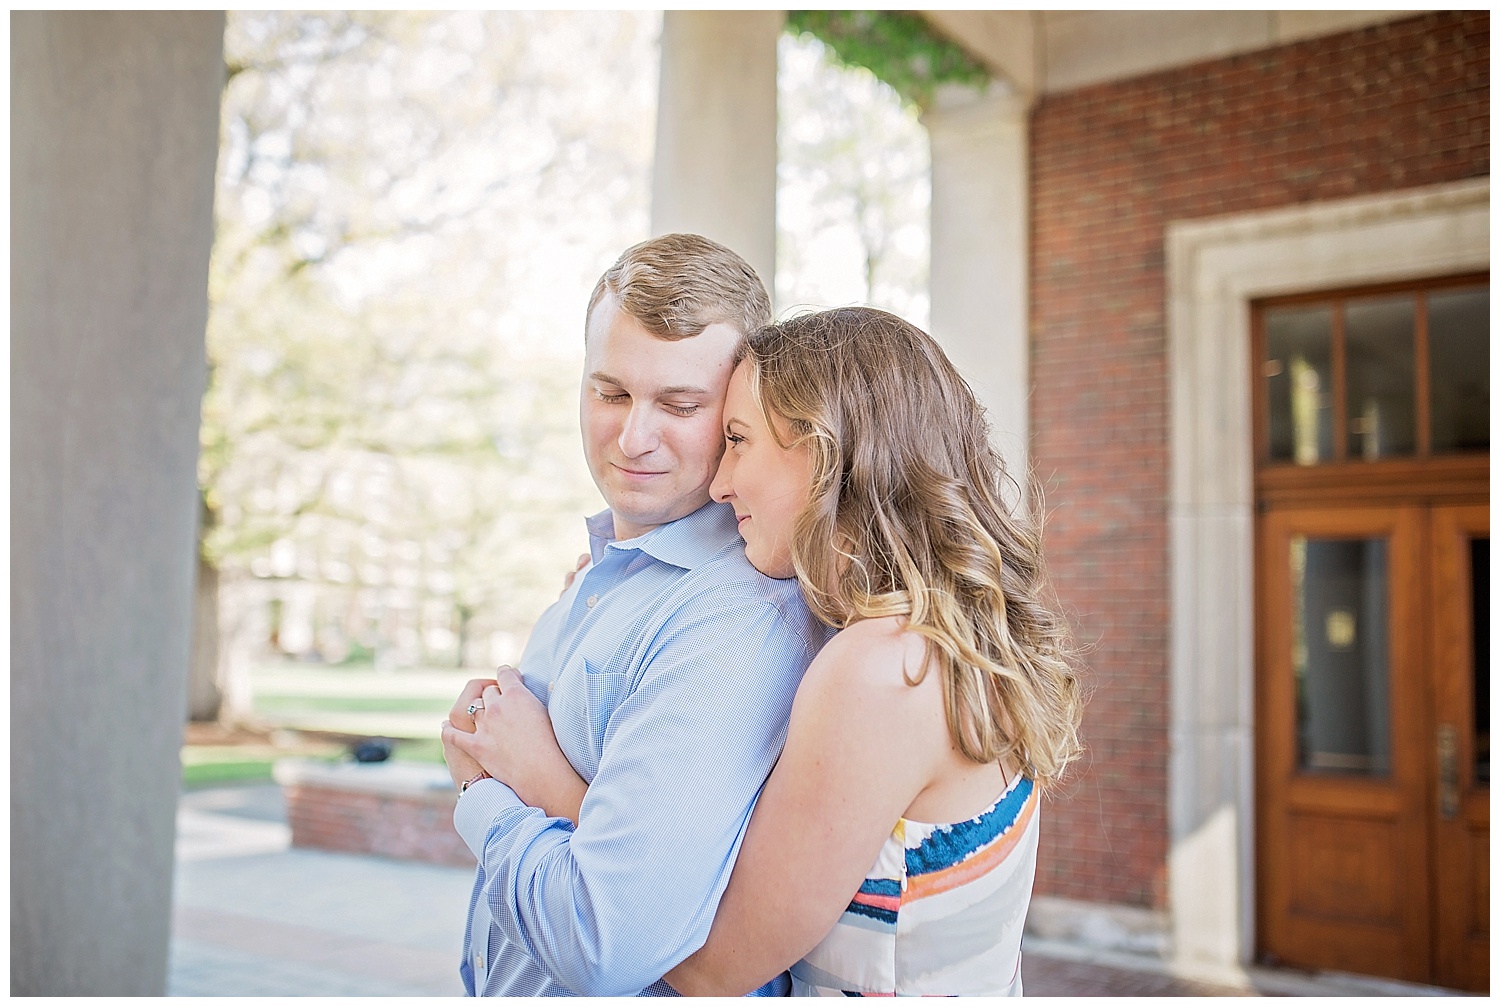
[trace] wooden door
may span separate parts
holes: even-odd
[[[1480,991],[1488,990],[1488,506],[1411,505],[1271,508],[1258,521],[1257,828],[1257,934],[1262,959],[1291,965],[1355,972]]]
[[[1433,508],[1431,527],[1433,670],[1432,737],[1434,794],[1432,804],[1435,905],[1434,981],[1445,986],[1480,991],[1489,989],[1489,509],[1483,506]]]
[[[1490,323],[1488,274],[1406,280],[1338,291],[1308,292],[1256,302],[1252,322],[1256,605],[1256,942],[1262,959],[1487,992],[1489,941],[1489,392]]]
[[[1260,662],[1257,742],[1258,934],[1262,957],[1270,962],[1427,981],[1431,971],[1430,886],[1422,670],[1422,511],[1414,507],[1271,510],[1260,519]]]

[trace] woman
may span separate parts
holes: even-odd
[[[744,994],[790,966],[796,994],[1020,994],[1020,938],[1035,871],[1039,798],[1077,756],[1080,699],[1063,622],[1045,602],[1039,536],[1002,498],[1008,476],[989,443],[983,410],[931,337],[893,315],[872,309],[846,308],[798,317],[755,333],[742,349],[725,404],[726,451],[711,491],[716,500],[733,504],[750,561],[769,577],[797,577],[814,612],[839,631],[807,670],[794,703],[785,750],[758,803],[706,945],[666,976],[683,993]],[[541,715],[512,722],[535,737],[506,745],[512,765],[485,768],[504,781],[522,779],[544,808],[576,812],[580,781],[563,770]]]

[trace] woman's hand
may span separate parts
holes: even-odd
[[[576,566],[574,570],[567,573],[564,579],[564,586],[562,594],[566,594],[566,592],[573,582],[577,575],[591,560],[591,555],[588,553],[582,553],[578,558]]]
[[[478,776],[483,768],[477,761],[451,742],[451,736],[466,733],[455,728],[449,720],[442,723],[442,737],[444,758],[455,786],[461,788],[467,782]]]
[[[541,809],[554,817],[565,817],[577,824],[578,812],[587,786],[574,770],[557,743],[546,707],[530,693],[514,669],[501,667],[494,682],[483,686],[479,696],[463,705],[476,707],[471,717],[476,729],[469,734],[451,722],[445,724],[442,733],[445,755],[452,750],[454,757],[449,759],[450,771],[457,773],[455,761],[463,765],[467,759],[508,786],[527,804]]]
[[[443,722],[441,734],[445,759],[455,786],[459,787],[478,776],[483,768],[474,758],[452,743],[449,734],[456,733],[472,734],[475,726],[471,709],[482,702],[481,698],[484,688],[495,684],[495,679],[475,679],[468,682],[450,711],[449,718]]]

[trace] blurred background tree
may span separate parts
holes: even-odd
[[[833,52],[812,34],[787,32],[779,43],[777,302],[780,309],[862,303],[890,310],[925,328],[929,316],[928,287],[930,181],[929,150],[917,107],[866,68],[842,66]]]
[[[598,504],[576,441],[576,387],[584,304],[594,279],[620,249],[645,235],[654,92],[653,57],[659,15],[601,13],[582,18],[550,13],[238,12],[229,15],[208,340],[211,376],[204,404],[200,479],[205,501],[204,578],[205,622],[222,627],[230,677],[237,658],[290,655],[317,660],[482,666],[509,658],[584,542],[579,516]],[[215,716],[213,657],[201,658],[193,714]],[[555,54],[588,52],[590,73]]]
[[[284,659],[381,667],[486,667],[517,659],[526,634],[586,545],[580,517],[602,506],[583,461],[575,414],[585,305],[595,279],[624,247],[647,236],[660,12],[251,12],[229,14],[208,336],[210,383],[204,400],[200,481],[204,503],[198,643],[189,715],[198,720],[248,713],[248,670],[259,663]],[[868,71],[838,68],[818,40],[787,34],[782,43],[778,307],[874,302],[926,323],[926,141],[914,111]]]

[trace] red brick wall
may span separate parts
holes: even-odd
[[[1164,907],[1167,851],[1168,669],[1168,380],[1165,355],[1164,228],[1169,222],[1455,181],[1489,174],[1489,15],[1483,12],[1436,12],[1356,31],[1045,97],[1032,118],[1032,458],[1048,494],[1047,550],[1056,585],[1081,642],[1092,647],[1086,659],[1095,692],[1084,717],[1088,759],[1082,773],[1045,820],[1037,893],[1086,900]]]
[[[421,861],[449,866],[473,867],[476,860],[455,830],[452,821],[457,795],[451,788],[419,794],[340,785],[336,783],[307,781],[284,784],[283,789],[293,846]]]

